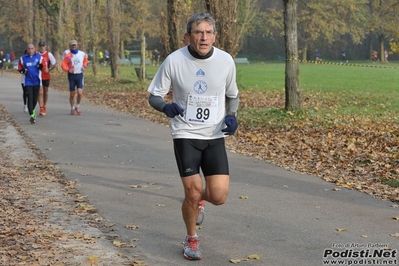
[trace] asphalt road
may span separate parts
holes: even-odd
[[[203,265],[231,265],[231,259],[242,259],[254,253],[261,259],[241,260],[240,265],[298,266],[325,265],[335,257],[353,265],[377,265],[384,260],[393,260],[389,265],[397,265],[398,237],[391,236],[399,233],[399,221],[392,219],[399,216],[399,209],[396,204],[378,199],[364,193],[343,188],[334,191],[335,186],[316,177],[292,172],[250,157],[229,153],[231,176],[230,190],[227,202],[222,206],[206,205],[204,226],[199,231],[203,260],[196,262],[186,261],[182,255],[182,242],[185,236],[185,229],[180,210],[183,193],[174,158],[169,128],[103,107],[84,102],[81,104],[82,116],[70,116],[68,94],[50,90],[48,113],[45,117],[38,117],[35,125],[30,124],[28,115],[22,111],[22,93],[19,77],[10,75],[0,78],[0,102],[34,141],[44,154],[64,172],[67,179],[78,181],[80,191],[94,205],[108,222],[113,223],[126,240],[137,238],[137,248],[147,257],[146,261],[154,266]],[[372,258],[374,250],[385,249],[385,258]],[[139,225],[137,230],[126,229],[126,225]],[[329,252],[329,257],[323,258]]]

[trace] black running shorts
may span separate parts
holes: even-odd
[[[45,87],[49,87],[50,84],[50,80],[42,80],[42,86]]]
[[[205,176],[216,175],[229,175],[229,169],[227,155],[225,147],[224,137],[219,139],[208,140],[188,139],[173,139],[175,156],[179,172],[181,177],[185,177],[197,174],[200,174],[200,168]]]

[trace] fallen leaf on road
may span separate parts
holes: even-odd
[[[115,245],[117,247],[126,247],[126,243],[124,243],[120,240],[115,240],[113,241],[113,245]]]
[[[126,225],[125,227],[130,230],[140,229],[139,228],[139,226],[137,225]]]
[[[144,261],[140,260],[137,260],[133,262],[133,265],[147,265]]]
[[[249,199],[249,196],[240,196],[240,199]]]
[[[250,254],[252,255],[247,255],[246,259],[247,257],[247,259],[260,260],[260,256],[257,254]]]
[[[238,263],[250,260],[260,260],[260,255],[256,254],[249,254],[251,255],[247,255],[245,258],[237,259],[230,259],[229,261],[234,264],[238,264]]]
[[[134,188],[144,188],[148,186],[144,185],[132,185],[129,187]]]

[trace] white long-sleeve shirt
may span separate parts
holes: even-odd
[[[225,126],[224,122],[225,112],[225,97],[234,98],[238,97],[238,90],[236,82],[236,70],[233,58],[227,53],[215,47],[211,57],[204,59],[198,59],[189,54],[188,47],[184,47],[169,55],[162,64],[157,72],[150,85],[148,90],[152,95],[164,97],[169,91],[172,86],[173,90],[173,101],[184,109],[184,118],[178,115],[171,119],[171,133],[173,138],[208,139],[222,138],[225,135],[221,131]]]

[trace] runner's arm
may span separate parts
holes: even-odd
[[[226,112],[227,116],[228,114],[233,115],[236,119],[236,115],[239,105],[239,97],[237,94],[237,97],[233,98],[226,97]]]
[[[149,99],[149,104],[155,109],[161,112],[163,112],[163,109],[166,104],[167,104],[161,96],[155,96],[152,94],[150,94]]]

